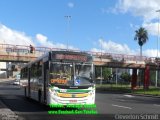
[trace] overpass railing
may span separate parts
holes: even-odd
[[[157,59],[153,57],[139,56],[133,55],[119,54],[109,53],[99,52],[85,51],[77,50],[65,49],[57,48],[41,47],[34,47],[34,51],[31,56],[32,56],[32,58],[34,53],[37,57],[49,51],[71,51],[82,52],[86,52],[93,55],[94,57],[102,59],[109,59],[115,61],[121,61],[125,62],[129,61],[133,61],[138,62],[136,61],[151,63],[157,62]],[[19,56],[21,53],[23,56],[27,54],[29,56],[31,54],[30,51],[30,46],[20,45],[4,44],[0,44],[0,50],[2,54],[2,52],[11,53],[15,53]]]
[[[107,53],[95,52],[91,52],[91,54],[98,58],[107,59],[112,59],[114,61],[124,61],[122,62],[133,61],[137,62],[140,61],[138,62],[147,61],[149,58],[145,56],[128,55],[124,54],[119,54]]]

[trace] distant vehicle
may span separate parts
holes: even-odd
[[[20,85],[20,81],[16,79],[13,83],[13,85]]]
[[[20,85],[20,74],[17,74],[14,82],[13,81],[13,85]]]

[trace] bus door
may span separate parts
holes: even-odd
[[[46,103],[47,98],[46,100],[47,96],[47,92],[46,94],[47,90],[47,85],[48,81],[47,83],[48,79],[49,66],[49,62],[47,61],[48,62],[44,62],[43,65],[43,75],[42,73],[43,77],[43,81],[44,79],[43,84],[43,91],[42,96],[43,94],[42,99],[43,97],[43,102]]]
[[[30,88],[31,90],[30,85],[30,77],[31,73],[30,75],[31,71],[30,72],[31,68],[28,68],[28,97],[30,97]]]

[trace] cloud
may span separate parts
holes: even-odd
[[[130,49],[126,44],[122,44],[116,43],[110,40],[108,42],[101,39],[98,40],[99,48],[100,49],[94,48],[92,48],[91,51],[97,52],[95,51],[100,52],[101,52],[101,48],[103,52],[113,53],[126,54],[135,54],[135,52]]]
[[[7,27],[8,26],[6,26],[2,24],[0,24],[0,44],[7,44],[18,45],[22,45],[29,46],[31,44],[35,46],[40,46],[54,48],[58,48],[67,49],[67,45],[60,43],[52,43],[54,42],[50,40],[49,41],[47,37],[39,33],[38,35],[37,33],[35,37],[31,37],[27,35],[23,32],[17,31]],[[69,49],[79,50],[77,49],[79,48],[75,48],[74,46],[69,45],[68,48]]]
[[[129,26],[133,29],[135,30],[139,28],[141,26],[130,23]]]
[[[47,37],[41,34],[37,34],[36,37],[37,40],[42,44],[46,43],[47,41]]]
[[[74,7],[74,3],[70,2],[69,1],[68,6],[69,8],[73,8]]]
[[[9,28],[2,24],[0,24],[0,43],[2,44],[6,44],[21,45],[28,45],[33,44],[34,46],[34,44],[31,37],[27,36],[25,33],[14,30],[13,30],[10,28]]]
[[[100,47],[96,48],[92,48],[91,51],[94,52],[103,52],[107,53],[120,54],[135,55],[139,56],[140,55],[140,51],[139,49],[135,50],[130,49],[126,44],[122,44],[111,41],[112,40],[107,41],[100,39],[99,38],[97,45]],[[143,56],[152,57],[156,57],[157,55],[157,50],[155,49],[147,49],[142,51],[143,55]],[[160,52],[158,54],[160,57]]]
[[[146,28],[146,29],[150,35],[153,35],[153,36],[158,36],[158,24],[160,23],[156,22],[155,23],[144,23],[141,25]],[[160,25],[159,28],[160,28]],[[160,31],[159,32],[160,33]],[[159,30],[160,30],[160,29]]]
[[[160,1],[158,0],[119,0],[115,6],[112,10],[113,11],[124,13],[128,13],[126,12],[130,13],[135,16],[139,16],[143,18],[145,22],[146,20],[147,22],[152,20],[154,19],[158,19],[158,12],[157,14],[156,10],[160,9],[159,7],[160,5]]]
[[[157,57],[157,50],[153,49],[148,49],[144,51],[143,50],[143,55],[147,56],[148,57]],[[158,56],[160,56],[160,52],[158,52]]]
[[[108,42],[101,39],[98,40],[99,48],[100,49],[96,48],[92,48],[91,51],[97,52],[101,52],[102,49],[102,52],[114,53],[123,54],[135,54],[135,52],[130,49],[126,44],[122,44],[116,43],[110,40]]]
[[[116,4],[114,8],[109,8],[110,10],[111,11],[115,13],[131,13],[133,16],[138,17],[136,16],[144,18],[143,19],[143,21],[142,26],[145,27],[150,35],[157,36],[158,34],[158,22],[154,22],[156,21],[154,20],[158,21],[159,17],[160,17],[160,13],[156,12],[156,11],[160,9],[160,0],[119,0]],[[131,28],[136,29],[138,29],[136,28],[140,26],[138,26],[131,23],[130,26]]]
[[[45,36],[41,34],[36,34],[36,40],[37,44],[40,44],[38,45],[52,48],[58,48],[67,49],[67,45],[60,43],[53,43],[52,41],[48,40],[49,39]],[[72,46],[71,47],[69,44],[68,49],[72,49],[77,50],[79,49]]]
[[[51,41],[49,41],[47,37],[41,34],[36,34],[36,43],[41,46],[46,47],[50,47],[51,48],[55,47]]]

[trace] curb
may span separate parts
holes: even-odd
[[[121,94],[125,94],[137,96],[149,97],[160,98],[160,96],[152,95],[143,94],[139,94],[129,93],[130,92],[126,93],[128,92],[118,91],[119,92],[111,91],[104,91],[96,90],[97,93],[108,93]]]
[[[0,120],[18,120],[18,115],[16,115],[13,111],[8,108],[7,107],[0,99]]]
[[[160,98],[160,96],[152,95],[143,94],[139,94],[127,93],[130,95],[138,96],[149,97]],[[126,92],[125,94],[127,94]]]

